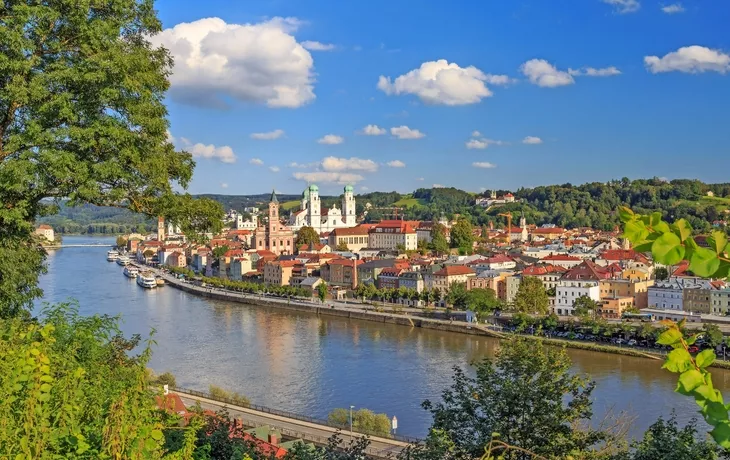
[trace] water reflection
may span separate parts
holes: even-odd
[[[68,248],[52,253],[49,258],[49,273],[41,279],[47,300],[55,302],[74,297],[80,301],[82,314],[102,313],[123,315],[125,334],[146,333],[155,328],[157,344],[151,365],[159,372],[168,370],[176,374],[179,385],[200,389],[212,384],[243,393],[257,403],[324,418],[332,408],[353,405],[398,416],[400,433],[423,436],[431,418],[419,405],[425,399],[437,399],[441,391],[451,383],[452,366],[468,367],[469,363],[493,356],[499,343],[492,339],[377,323],[247,306],[197,298],[169,287],[151,291],[142,289],[122,275],[119,265],[105,261],[105,248]],[[661,370],[659,361],[578,350],[568,350],[577,372],[588,374],[599,383],[594,393],[596,419],[600,419],[608,408],[632,411],[637,417],[634,433],[641,433],[660,415],[668,415],[673,406],[683,421],[696,414],[695,402],[673,393],[675,376]],[[728,371],[713,370],[715,385],[724,391],[730,384]],[[83,238],[66,237],[66,242],[84,242]]]

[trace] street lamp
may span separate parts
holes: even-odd
[[[350,424],[350,437],[352,441],[353,431],[353,410],[355,406],[351,405],[350,406],[350,416],[349,420]]]

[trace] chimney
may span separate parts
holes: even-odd
[[[268,442],[273,445],[275,446],[278,445],[279,439],[279,438],[276,432],[274,431],[270,431],[268,434]]]
[[[163,391],[164,395],[168,395],[169,393],[169,388],[168,384],[164,384],[166,385],[163,385]]]

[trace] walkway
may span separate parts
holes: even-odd
[[[170,391],[178,394],[187,406],[193,406],[198,402],[203,409],[218,411],[225,408],[231,417],[242,420],[244,425],[254,427],[266,425],[281,431],[283,436],[294,439],[300,439],[320,445],[326,445],[330,437],[337,432],[341,431],[340,435],[345,443],[349,442],[350,432],[346,430],[341,430],[322,424],[239,406],[228,404],[195,394],[189,390],[176,389]],[[403,441],[375,436],[370,436],[370,445],[366,451],[368,455],[377,458],[388,458],[388,456],[395,456],[409,444]],[[356,432],[353,437],[360,437],[365,436]]]

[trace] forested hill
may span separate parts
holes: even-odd
[[[622,179],[604,183],[568,184],[523,188],[513,191],[518,201],[507,205],[485,208],[475,205],[476,197],[489,197],[491,190],[480,195],[453,188],[418,189],[410,195],[394,192],[374,192],[357,196],[358,213],[362,213],[369,203],[367,221],[376,221],[393,216],[393,207],[399,207],[399,216],[409,219],[430,220],[441,216],[452,217],[456,214],[469,216],[474,224],[485,225],[492,221],[498,226],[504,225],[504,219],[497,214],[509,211],[518,214],[524,212],[528,223],[542,224],[549,223],[569,228],[587,226],[609,230],[619,223],[616,211],[619,206],[626,205],[641,213],[661,211],[668,220],[686,218],[698,230],[707,231],[715,220],[723,220],[730,207],[730,183],[708,184],[695,180],[675,180],[668,182],[656,178],[637,180]],[[153,231],[156,227],[154,221],[124,210],[91,206],[73,208],[62,206],[59,215],[44,217],[38,221],[50,224],[61,233],[107,233]],[[202,195],[219,201],[226,210],[233,209],[241,211],[246,207],[265,206],[270,197],[270,192],[254,195]],[[277,194],[285,214],[299,208],[300,195]],[[339,201],[340,197],[322,197],[323,207]],[[496,190],[498,196],[505,194],[507,190]]]

